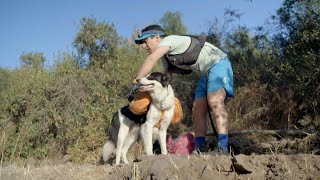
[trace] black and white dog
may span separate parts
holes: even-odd
[[[174,92],[169,83],[172,77],[158,72],[154,72],[145,77],[137,80],[140,85],[140,91],[147,91],[150,95],[152,100],[149,107],[146,117],[138,116],[132,113],[127,106],[120,109],[114,114],[108,133],[109,138],[103,148],[103,158],[104,162],[108,161],[112,153],[116,148],[116,165],[120,164],[121,159],[125,164],[129,163],[126,156],[129,149],[139,137],[140,134],[143,140],[144,150],[146,155],[153,155],[153,143],[158,139],[162,154],[167,154],[166,141],[167,129],[170,124],[174,114]],[[159,125],[158,128],[154,126]]]

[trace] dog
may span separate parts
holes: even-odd
[[[131,112],[128,106],[123,107],[114,114],[108,133],[109,138],[103,147],[102,153],[104,162],[107,162],[110,158],[114,150],[116,149],[116,160],[115,164],[119,165],[121,161],[127,165],[129,162],[126,156],[129,149],[138,139],[141,135],[144,147],[144,151],[146,155],[153,155],[153,142],[158,141],[160,145],[161,154],[168,154],[166,143],[167,130],[170,124],[174,114],[174,99],[175,97],[174,92],[170,84],[171,76],[158,72],[153,72],[145,77],[137,80],[140,86],[140,91],[144,91],[148,92],[152,100],[146,115],[136,115]]]

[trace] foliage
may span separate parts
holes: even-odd
[[[247,84],[258,82],[263,78],[265,78],[266,72],[272,68],[272,64],[274,59],[274,55],[270,54],[268,49],[272,49],[270,45],[266,44],[261,48],[260,46],[261,42],[267,36],[258,36],[258,35],[251,37],[249,30],[245,27],[238,27],[238,29],[234,30],[226,39],[224,46],[228,53],[229,58],[232,60],[234,73],[235,83],[238,86],[243,86]]]
[[[159,19],[160,24],[164,30],[164,31],[167,35],[180,34],[185,34],[187,33],[187,29],[185,25],[183,23],[181,17],[182,16],[180,12],[179,11],[173,12],[167,11],[160,20]]]
[[[20,56],[20,61],[22,66],[27,67],[27,66],[32,67],[37,69],[41,69],[42,68],[45,61],[45,58],[43,53],[37,53],[29,52],[31,53],[23,54]]]
[[[220,25],[220,23],[217,17],[216,17],[211,21],[208,22],[207,41],[207,42],[211,43],[216,46],[220,48],[223,48],[223,43],[228,35],[229,32],[230,34],[231,28],[230,30],[232,23],[233,23],[241,18],[242,15],[243,14],[238,11],[240,10],[233,10],[235,9],[226,8],[224,14],[224,18],[221,23]]]
[[[1,117],[3,113],[2,114],[3,107],[2,109],[3,96],[2,94],[6,92],[10,84],[10,80],[11,76],[9,75],[11,75],[9,70],[4,69],[0,68],[0,119],[2,119],[2,117]]]
[[[276,44],[279,48],[281,53],[279,55],[280,62],[279,66],[275,68],[276,80],[277,85],[294,92],[293,98],[297,101],[296,111],[294,114],[296,120],[304,121],[305,117],[309,116],[315,121],[319,121],[318,119],[320,108],[320,84],[319,86],[320,74],[319,64],[320,62],[320,30],[319,32],[320,24],[320,2],[315,0],[305,1],[301,0],[297,1],[290,0],[286,0],[283,5],[283,7],[278,10],[278,16],[279,26],[285,30],[278,33],[276,37],[278,37]],[[300,127],[307,127],[305,123],[300,123]]]
[[[284,91],[275,87],[271,87],[267,84],[260,84],[259,82],[255,81],[244,86],[236,88],[236,97],[229,100],[227,105],[230,117],[230,130],[257,129],[286,129],[292,125],[290,114],[292,113],[293,109],[294,100],[292,98],[292,93],[289,91]]]
[[[81,21],[81,26],[80,30],[77,34],[73,43],[74,46],[77,51],[77,55],[76,60],[81,66],[89,65],[89,66],[102,64],[108,59],[112,59],[112,56],[117,49],[119,44],[119,38],[115,28],[113,24],[109,24],[105,22],[97,22],[95,18],[91,17],[92,18],[84,17]]]
[[[24,67],[12,72],[13,79],[8,88],[3,94],[3,117],[0,124],[0,129],[3,140],[1,146],[4,147],[3,152],[4,158],[9,161],[19,157],[26,158],[31,157],[36,158],[53,157],[59,155],[69,154],[71,159],[75,161],[92,161],[98,159],[100,154],[100,148],[106,137],[105,132],[116,109],[127,104],[126,94],[129,90],[128,88],[140,62],[140,55],[132,52],[134,49],[129,49],[125,47],[119,49],[119,54],[114,54],[114,60],[106,61],[101,68],[95,68],[83,69],[78,67],[73,58],[68,55],[64,55],[58,59],[53,67],[47,70],[38,70],[32,67]]]

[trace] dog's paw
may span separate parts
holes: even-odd
[[[113,167],[114,166],[121,167],[123,165],[120,163],[114,163]]]
[[[150,150],[146,150],[145,154],[148,155],[154,155],[152,149]]]

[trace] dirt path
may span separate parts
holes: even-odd
[[[77,164],[68,162],[60,164],[52,164],[45,162],[37,166],[32,167],[28,165],[22,167],[14,165],[10,165],[2,167],[0,173],[0,179],[8,179],[12,180],[17,179],[86,179],[113,179],[117,180],[128,179],[201,179],[205,180],[208,179],[320,179],[320,156],[316,155],[301,154],[297,155],[254,155],[248,156],[239,154],[233,157],[227,156],[212,157],[208,155],[192,155],[188,156],[178,155],[173,155],[141,156],[133,163],[126,165],[115,166],[107,165]]]

